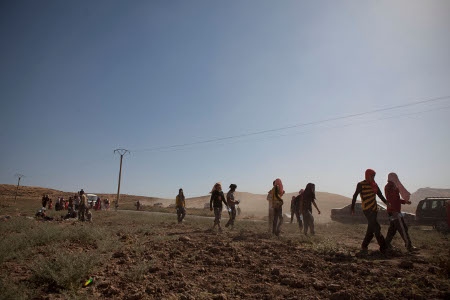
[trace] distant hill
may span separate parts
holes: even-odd
[[[411,194],[411,199],[412,205],[417,205],[419,201],[427,197],[450,197],[450,189],[446,189],[432,188],[426,187],[428,188],[421,188],[419,189],[415,192]]]
[[[43,194],[48,194],[50,198],[54,200],[59,197],[63,197],[67,199],[72,196],[77,192],[75,191],[71,192],[67,192],[53,189],[49,188],[26,186],[20,186],[18,192],[18,198],[32,201],[36,201],[38,207]],[[142,202],[150,203],[154,203],[164,201],[168,201],[168,199],[164,199],[152,197],[129,195],[125,194],[121,194],[119,199],[123,202],[133,202],[139,200]],[[0,184],[0,200],[10,200],[14,198],[16,191],[16,185]],[[102,199],[107,198],[112,201],[116,198],[116,194],[98,193],[90,191],[85,191],[88,193],[92,193],[98,195]]]

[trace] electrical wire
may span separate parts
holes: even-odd
[[[187,143],[170,145],[166,146],[161,146],[143,149],[129,150],[132,152],[152,152],[164,150],[173,150],[171,151],[183,150],[187,147],[197,145],[219,142],[260,135],[276,132],[283,131],[290,129],[303,127],[341,120],[354,118],[356,117],[383,112],[397,109],[414,106],[427,103],[435,102],[446,99],[450,101],[450,96],[442,96],[419,101],[389,107],[358,113],[341,116],[337,117],[302,123],[270,129],[225,137],[213,138],[200,141]],[[444,109],[449,107],[443,107],[445,108],[432,109],[435,110]],[[379,120],[391,118],[394,117],[380,118]],[[416,112],[411,114],[417,114]],[[404,115],[410,115],[409,113]]]

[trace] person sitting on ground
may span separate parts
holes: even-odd
[[[45,211],[46,211],[45,207],[42,207],[35,215],[35,217],[39,219],[40,218],[45,221],[51,221],[55,219],[52,217],[47,216]]]
[[[45,211],[45,207],[42,207],[41,209],[36,212],[35,216],[39,218],[44,218],[46,215]]]
[[[178,223],[182,223],[186,213],[185,204],[185,198],[182,187],[179,189],[179,193],[176,197],[176,205],[177,217]]]
[[[64,216],[63,217],[64,221],[65,220],[72,218],[77,218],[77,213],[74,209],[73,207],[69,207],[68,209],[68,213]]]

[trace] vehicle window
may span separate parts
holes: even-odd
[[[431,209],[436,209],[438,206],[438,202],[440,201],[435,200],[433,201],[432,202]]]
[[[421,207],[422,210],[426,210],[427,208],[427,201],[423,201]]]

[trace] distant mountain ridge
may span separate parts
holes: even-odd
[[[410,199],[413,205],[417,205],[419,201],[426,198],[427,197],[450,197],[450,189],[433,188],[427,187],[425,188],[421,188],[419,189],[415,192],[411,194],[411,198]]]
[[[341,195],[325,192],[316,192],[317,202],[322,214],[317,216],[314,209],[314,214],[317,221],[322,222],[330,221],[329,215],[332,208],[341,208],[351,203],[351,199]],[[256,194],[237,191],[236,198],[242,200],[240,205],[243,211],[249,214],[260,215],[265,215],[267,212],[267,205],[266,194]],[[65,192],[49,188],[25,186],[20,186],[18,193],[18,198],[23,198],[33,201],[38,205],[43,194],[49,194],[50,198],[56,199],[61,196],[67,199],[69,196],[73,196],[74,192]],[[411,195],[411,205],[403,205],[402,210],[413,213],[415,213],[416,207],[419,201],[427,197],[450,197],[450,189],[432,188],[427,187],[419,189]],[[126,202],[131,203],[138,200],[145,205],[153,205],[156,203],[160,203],[165,207],[175,203],[175,196],[170,199],[122,194],[120,198],[122,203]],[[203,208],[205,203],[209,203],[210,194],[198,197],[186,198],[186,206],[189,208]],[[9,199],[14,199],[16,189],[16,185],[6,184],[0,184],[0,200]],[[291,197],[297,195],[297,191],[292,193],[286,193],[283,197],[285,204],[282,209],[284,213],[290,213],[290,201]],[[113,201],[117,195],[114,193],[95,193],[103,199],[108,198]]]

